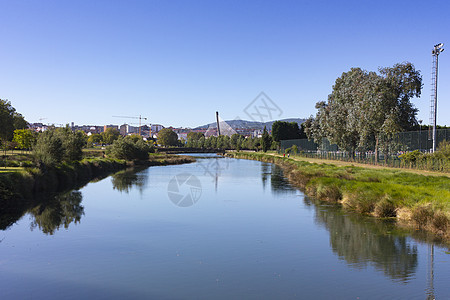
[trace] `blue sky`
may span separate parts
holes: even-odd
[[[6,99],[31,122],[65,124],[73,121],[77,124],[119,124],[134,120],[111,117],[116,115],[148,117],[148,122],[174,126],[193,127],[214,121],[215,111],[219,111],[222,119],[249,119],[244,110],[263,90],[282,111],[280,118],[307,117],[316,113],[314,106],[317,101],[326,100],[337,77],[352,67],[358,67],[372,71],[404,61],[410,61],[422,72],[424,85],[421,98],[412,101],[419,110],[418,119],[423,119],[425,124],[429,123],[431,52],[433,45],[440,42],[447,43],[439,61],[438,124],[450,125],[450,1],[433,1],[434,6],[424,1],[144,1],[71,1],[67,0],[45,1],[0,0],[2,23],[0,30],[0,99]]]

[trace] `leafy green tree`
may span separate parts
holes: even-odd
[[[17,147],[20,149],[31,149],[32,147],[36,142],[37,137],[37,133],[31,130],[27,129],[17,129],[14,132],[13,142],[17,143]]]
[[[221,149],[230,149],[231,147],[230,137],[226,135],[222,135],[218,137],[217,138],[216,148]]]
[[[238,148],[238,144],[239,138],[242,136],[240,135],[236,133],[237,134],[233,134],[230,139],[230,145],[232,149],[236,149]],[[239,146],[240,148],[240,145]]]
[[[202,148],[203,146],[201,142],[202,138],[203,138],[204,141],[204,134],[200,132],[189,132],[187,136],[187,141],[186,145],[187,147],[198,148]]]
[[[17,113],[15,109],[11,104],[10,101],[0,99],[0,139],[11,141],[13,137],[13,133],[15,129],[23,129],[27,128],[27,123],[21,114]]]
[[[337,78],[333,90],[326,103],[322,101],[316,104],[317,113],[315,118],[309,118],[305,123],[305,132],[309,138],[313,138],[319,145],[323,138],[327,138],[330,142],[338,145],[340,149],[344,149],[352,154],[357,150],[375,149],[376,155],[381,141],[387,143],[397,132],[414,128],[417,124],[416,117],[417,110],[410,101],[412,97],[419,97],[422,85],[422,79],[420,74],[411,63],[395,64],[392,68],[379,68],[380,75],[374,72],[368,72],[359,68],[352,68],[349,72],[343,73],[341,77]]]
[[[119,159],[132,160],[144,160],[148,159],[149,153],[154,151],[153,147],[147,143],[140,137],[137,139],[128,135],[127,137],[116,139],[107,149],[107,154],[112,157]]]
[[[204,134],[200,132],[194,132],[192,131],[188,133],[187,136],[188,139],[198,140],[202,137],[204,137]]]
[[[61,162],[63,157],[63,150],[62,141],[59,136],[56,132],[56,130],[47,130],[42,133],[38,136],[36,144],[33,150],[35,159],[39,165],[53,166]]]
[[[14,129],[24,129],[28,128],[28,123],[23,116],[19,113],[15,112],[13,116]]]
[[[108,127],[105,131],[101,133],[102,139],[103,142],[107,144],[111,144],[120,137],[120,132],[115,128]]]
[[[88,137],[87,143],[91,145],[101,143],[102,141],[102,135],[100,134],[93,134]]]
[[[65,161],[76,161],[82,159],[82,149],[86,143],[85,134],[81,131],[74,132],[68,127],[63,128],[55,128],[47,130],[40,134],[39,134],[35,145],[33,149],[35,159],[38,163],[47,166],[53,166]]]
[[[158,143],[163,146],[177,146],[178,142],[178,137],[176,133],[174,132],[169,128],[163,128],[158,134]]]
[[[258,138],[256,137],[252,139],[252,147],[253,145],[252,149],[256,150],[254,151],[259,151],[261,148],[261,143],[262,145],[261,138]]]
[[[264,126],[264,128],[262,136],[262,148],[263,152],[267,152],[268,149],[270,149],[272,141],[271,137],[270,136],[267,131],[266,126]]]
[[[274,141],[279,142],[282,140],[297,139],[301,137],[300,133],[300,129],[297,122],[275,121],[272,125],[272,137]]]
[[[55,129],[60,138],[62,142],[63,152],[63,161],[77,161],[82,159],[82,148],[86,145],[86,141],[84,132],[80,131],[74,132],[68,127],[62,128]]]

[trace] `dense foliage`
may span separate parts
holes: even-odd
[[[16,112],[15,108],[13,107],[9,101],[0,99],[0,139],[6,141],[11,141],[13,137],[14,130],[19,129],[23,129],[27,128],[27,123],[24,118],[21,114]]]
[[[204,134],[188,135],[188,139],[185,147],[204,149],[219,149],[248,150],[262,150],[263,145],[264,132],[262,137],[256,137],[252,138],[243,136],[238,134],[234,134],[230,137],[225,135],[217,136],[211,136],[206,138],[202,135]],[[272,149],[276,148],[276,144],[273,144],[270,135],[267,134],[266,140],[268,147],[267,149]]]
[[[436,152],[432,153],[423,153],[417,150],[405,153],[399,156],[402,161],[404,167],[413,167],[415,168],[432,170],[448,172],[450,171],[450,141],[444,141],[439,144]]]
[[[103,132],[99,134],[92,134],[88,137],[87,142],[88,146],[92,146],[95,144],[100,144],[102,143],[107,144],[111,144],[120,137],[120,135],[119,131],[115,128],[113,128],[109,127]]]
[[[33,149],[35,159],[38,164],[43,164],[48,166],[52,166],[65,161],[74,161],[81,160],[82,156],[82,149],[86,143],[85,135],[82,131],[73,132],[70,128],[66,127],[67,128],[57,128],[50,129],[40,134],[37,139],[36,144]]]
[[[297,122],[275,121],[272,125],[272,137],[274,141],[279,142],[281,141],[279,140],[284,140],[297,139],[306,138],[306,136],[301,128],[300,129]]]
[[[114,143],[107,148],[107,155],[117,159],[132,160],[144,160],[148,159],[150,153],[154,152],[153,146],[146,142],[139,136],[128,136],[123,138],[119,138],[113,142]]]
[[[263,152],[267,152],[270,148],[272,143],[272,139],[270,135],[269,135],[267,131],[266,126],[264,126],[263,135],[262,133],[261,143]]]
[[[311,117],[305,124],[305,130],[309,139],[313,139],[319,144],[323,138],[327,138],[330,142],[338,145],[340,149],[345,150],[353,154],[356,150],[374,149],[376,153],[380,147],[385,153],[389,152],[389,141],[395,133],[412,129],[417,125],[416,116],[417,110],[411,102],[411,98],[420,97],[422,85],[422,78],[419,71],[410,63],[401,63],[389,68],[380,68],[378,73],[365,71],[359,68],[353,68],[337,79],[327,102],[321,101],[316,104],[317,113],[315,118]]]
[[[173,131],[169,128],[163,128],[158,134],[158,143],[163,146],[177,146],[178,144],[178,135]]]
[[[13,142],[15,142],[17,146],[15,146],[19,149],[30,149],[35,145],[37,138],[38,134],[35,132],[31,130],[27,129],[18,129],[14,130]]]

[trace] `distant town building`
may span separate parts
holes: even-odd
[[[103,132],[104,132],[109,128],[111,128],[119,130],[119,126],[117,125],[104,125]]]
[[[121,135],[126,136],[126,135],[135,134],[139,134],[139,125],[138,127],[129,125],[127,124],[122,124],[124,125],[120,125],[119,131]],[[141,126],[141,135],[146,137],[150,135],[150,127],[146,125],[142,125],[144,126]]]
[[[44,123],[30,123],[29,126],[30,129],[37,132],[42,132],[48,129],[48,126],[43,124]]]
[[[103,126],[89,125],[75,125],[72,121],[71,127],[72,131],[82,131],[86,133],[87,134],[98,134],[103,132]]]
[[[186,142],[187,138],[187,134],[189,133],[185,132],[180,132],[182,133],[177,133],[179,141],[180,140],[185,140]]]
[[[157,133],[164,128],[164,126],[159,124],[152,124],[151,127],[151,132],[153,133]]]

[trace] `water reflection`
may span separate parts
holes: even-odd
[[[141,193],[145,186],[147,179],[148,175],[144,172],[138,172],[146,168],[138,169],[134,168],[126,170],[115,173],[111,176],[111,180],[113,185],[113,189],[115,189],[121,192],[129,193],[133,187],[137,187]]]
[[[197,160],[197,166],[203,169],[204,175],[210,177],[212,181],[215,185],[215,190],[217,193],[218,187],[218,180],[221,175],[223,171],[227,170],[229,167],[230,161],[234,161],[232,159],[223,157],[224,156],[219,156],[215,154],[211,155],[204,155],[199,157],[203,159]]]
[[[32,230],[38,227],[43,233],[52,235],[63,226],[66,230],[71,223],[79,223],[84,213],[84,208],[81,204],[82,200],[82,193],[74,190],[67,193],[61,194],[44,200],[29,210],[29,212],[34,219],[30,226]]]
[[[23,200],[24,201],[13,199],[16,201],[8,201],[0,198],[0,230],[5,230],[17,222],[26,212],[30,205],[27,201]]]
[[[352,268],[362,269],[366,268],[368,264],[373,265],[377,270],[381,271],[395,281],[408,282],[416,271],[418,263],[418,253],[417,246],[410,244],[405,236],[391,235],[390,232],[394,229],[394,225],[384,222],[361,217],[354,215],[345,215],[336,208],[332,207],[321,206],[316,209],[315,220],[317,224],[322,225],[329,231],[332,250],[342,259],[344,259]]]
[[[283,169],[276,165],[270,163],[266,163],[262,162],[261,165],[261,171],[262,183],[264,190],[270,177],[270,184],[271,190],[274,195],[285,194],[291,194],[296,193],[296,191],[284,176]]]

